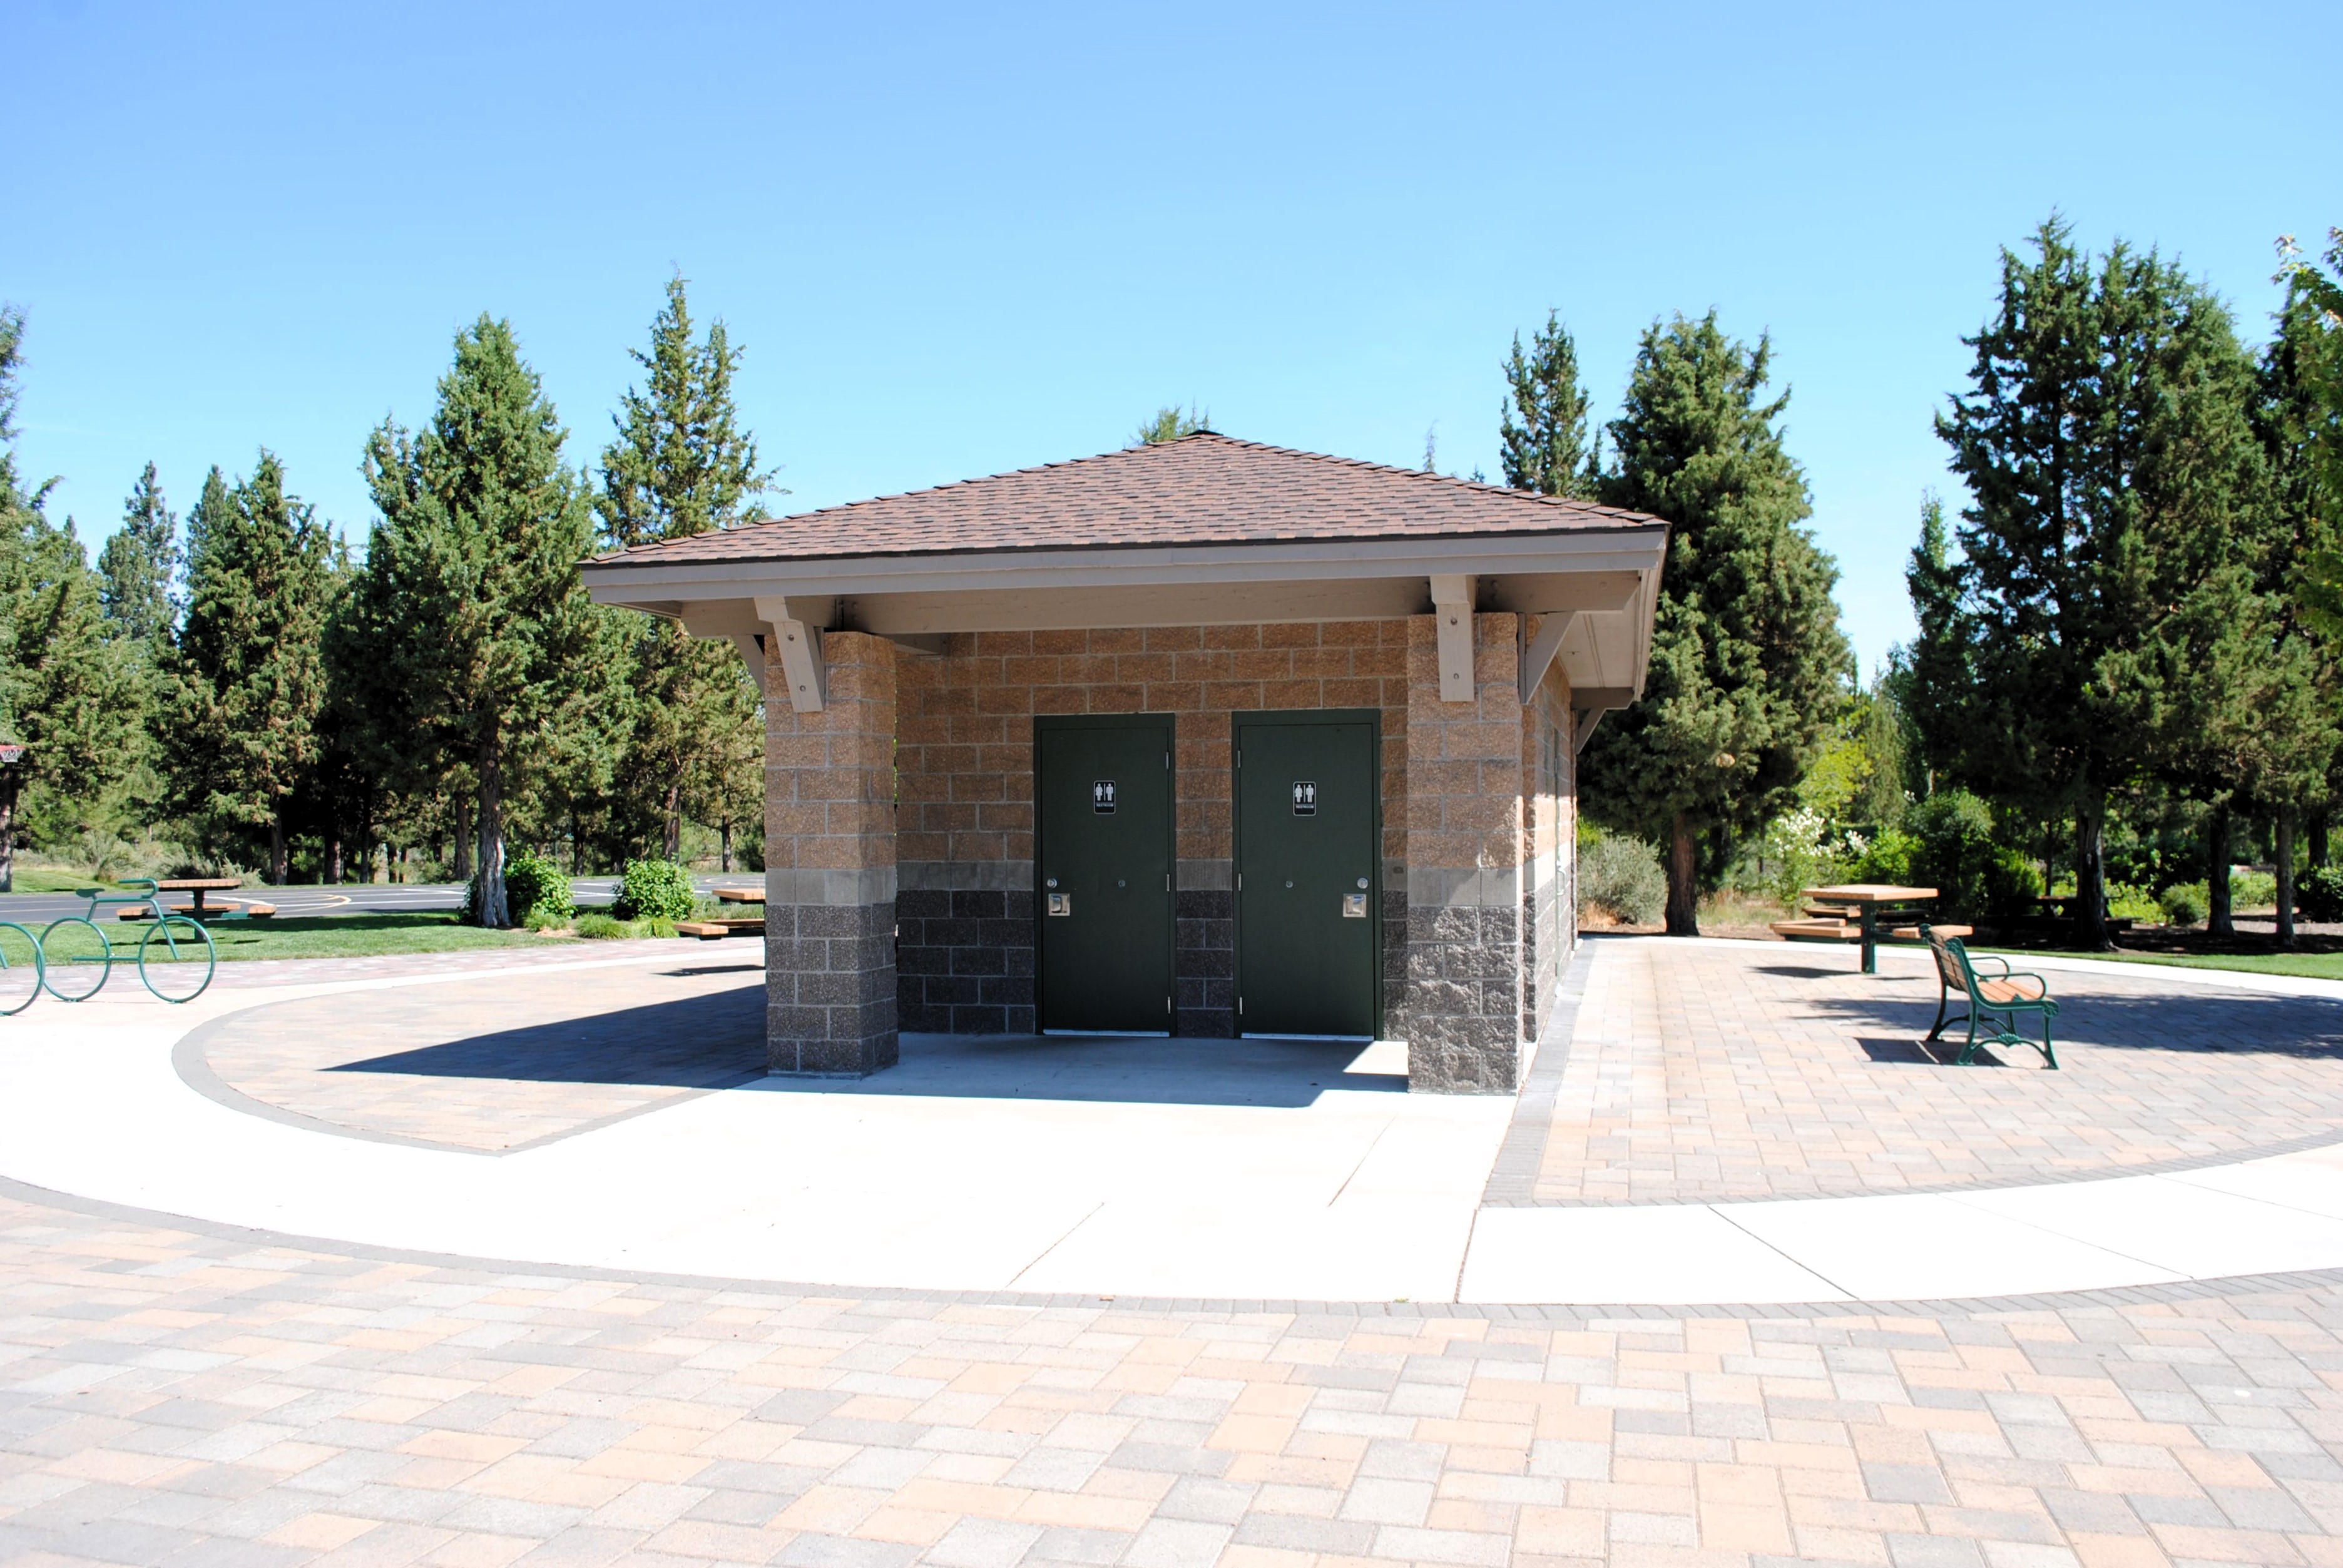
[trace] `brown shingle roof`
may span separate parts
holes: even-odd
[[[834,507],[734,529],[641,546],[601,558],[641,563],[743,561],[1023,549],[1396,538],[1564,532],[1654,526],[1658,520],[1641,514],[1391,467],[1278,447],[1206,432],[1176,440]]]

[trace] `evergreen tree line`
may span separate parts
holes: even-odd
[[[265,448],[244,477],[213,468],[183,521],[171,512],[149,463],[93,567],[69,519],[49,521],[50,483],[28,484],[15,454],[23,314],[0,310],[0,735],[26,746],[17,811],[0,832],[100,875],[155,846],[186,867],[260,867],[269,881],[478,875],[482,923],[507,924],[502,874],[508,845],[535,848],[581,873],[641,856],[678,859],[689,824],[752,866],[761,857],[761,697],[729,646],[691,642],[670,622],[589,602],[575,568],[591,552],[758,521],[774,480],[739,421],[730,386],[741,356],[719,322],[696,331],[679,277],[671,281],[608,443],[590,469],[568,466],[568,435],[507,322],[485,316],[459,333],[429,421],[415,430],[387,419],[366,439],[360,462],[378,516],[355,558]]]

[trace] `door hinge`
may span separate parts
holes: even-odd
[[[1241,995],[1238,1000],[1237,1010],[1242,1017],[1244,1012],[1244,1000]]]
[[[1171,997],[1167,995],[1165,999],[1165,1010],[1168,1016],[1172,1012],[1172,1000]]]

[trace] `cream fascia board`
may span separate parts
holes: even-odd
[[[1611,572],[1657,573],[1667,530],[1652,526],[1534,536],[1008,551],[738,562],[618,560],[585,562],[583,578],[596,601],[640,607],[777,595],[830,598],[912,592],[958,592],[986,588],[1035,589],[1314,581],[1462,575],[1503,578]]]

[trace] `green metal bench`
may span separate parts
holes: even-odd
[[[2052,1038],[2052,1020],[2059,1009],[2047,994],[2046,980],[2036,974],[2011,971],[2006,960],[1989,955],[1981,960],[1973,959],[1959,937],[1924,923],[1917,929],[1931,949],[1941,981],[1937,1020],[1925,1038],[1933,1043],[1951,1025],[1966,1023],[1968,1035],[1956,1065],[1970,1065],[1980,1044],[2031,1047],[2043,1053],[2048,1070],[2058,1070]],[[2016,1031],[2016,1017],[2028,1013],[2040,1016],[2042,1037],[2038,1042]],[[1965,997],[1969,1010],[1963,1015],[1948,1016],[1951,998],[1956,991]],[[1992,972],[1979,974],[1978,962],[1999,966]]]

